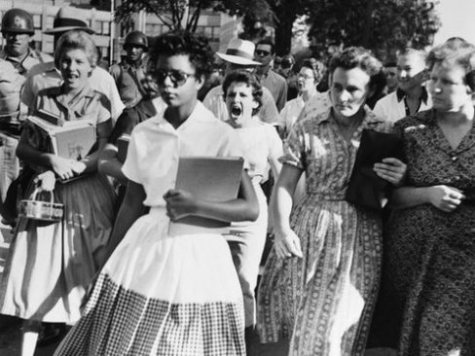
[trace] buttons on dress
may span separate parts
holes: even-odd
[[[452,156],[451,159],[453,162],[457,161],[458,159],[458,157],[456,156]]]

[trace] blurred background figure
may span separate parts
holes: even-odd
[[[387,94],[391,93],[396,90],[398,85],[397,78],[397,66],[396,62],[387,62],[384,66],[383,70],[385,74],[386,78],[386,90]]]
[[[148,50],[148,40],[145,34],[140,31],[131,31],[125,38],[123,47],[126,52],[125,58],[120,63],[112,65],[109,71],[116,83],[122,101],[127,108],[134,106],[146,95],[146,91],[144,87],[144,83],[146,75],[146,54]]]
[[[266,38],[259,41],[256,46],[253,58],[261,64],[256,70],[256,74],[262,85],[269,90],[274,98],[277,107],[279,111],[282,110],[287,100],[287,83],[285,79],[271,68],[271,64],[275,56],[275,43],[270,39]]]

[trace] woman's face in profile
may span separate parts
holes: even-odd
[[[332,74],[330,80],[330,95],[333,107],[336,114],[345,117],[350,117],[356,114],[364,104],[369,90],[369,86],[370,76],[360,68],[345,69],[340,67],[337,67]]]
[[[316,85],[314,73],[311,69],[306,67],[302,67],[298,75],[297,83],[300,92],[308,91],[316,87]]]
[[[91,65],[87,54],[84,50],[80,49],[70,49],[65,51],[61,57],[60,62],[60,68],[64,83],[64,84],[67,89],[79,89],[83,87],[86,83],[93,69]]]
[[[471,98],[472,92],[465,82],[466,71],[460,66],[455,64],[435,63],[430,74],[430,79],[428,84],[428,88],[432,98],[434,108],[441,111],[457,111],[463,106],[471,103]]]

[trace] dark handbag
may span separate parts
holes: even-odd
[[[391,157],[403,160],[403,150],[402,139],[394,134],[377,132],[372,130],[364,129],[362,134],[359,148],[357,152],[355,162],[345,196],[345,200],[357,206],[373,210],[382,210],[385,196],[388,190],[391,186],[390,183],[376,175],[373,169],[373,165],[378,162],[381,162],[383,158]]]

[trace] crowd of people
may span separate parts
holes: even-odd
[[[413,48],[400,49],[394,62],[383,63],[363,47],[344,47],[327,62],[310,57],[297,62],[291,54],[277,58],[274,43],[269,37],[255,42],[233,38],[223,52],[213,53],[206,38],[182,31],[170,31],[152,40],[138,30],[125,35],[123,60],[104,70],[88,23],[68,8],[60,9],[48,34],[55,36],[53,57],[31,47],[34,30],[32,15],[15,7],[2,16],[1,31],[6,43],[0,55],[1,216],[3,224],[12,225],[13,236],[0,287],[0,313],[23,319],[21,356],[33,356],[39,339],[62,324],[66,331],[54,355],[257,355],[271,345],[280,345],[275,354],[298,356],[364,355],[368,344],[393,348],[402,356],[475,355],[475,129],[474,124],[475,45],[456,37],[427,51]],[[180,164],[187,158],[217,158],[229,162],[241,157],[235,196],[223,200],[202,198],[176,186]],[[38,124],[40,119],[57,125],[86,123],[94,128],[94,144],[87,154],[68,158],[58,152],[51,133]],[[348,188],[359,169],[366,169],[370,189],[377,189],[378,208],[348,197]],[[357,165],[368,134],[384,138],[381,147],[397,141],[397,149],[362,168]],[[62,205],[60,218],[39,219],[18,208],[30,201]],[[219,224],[179,223],[190,217],[199,217]],[[201,190],[213,190],[215,182],[199,180]]]

